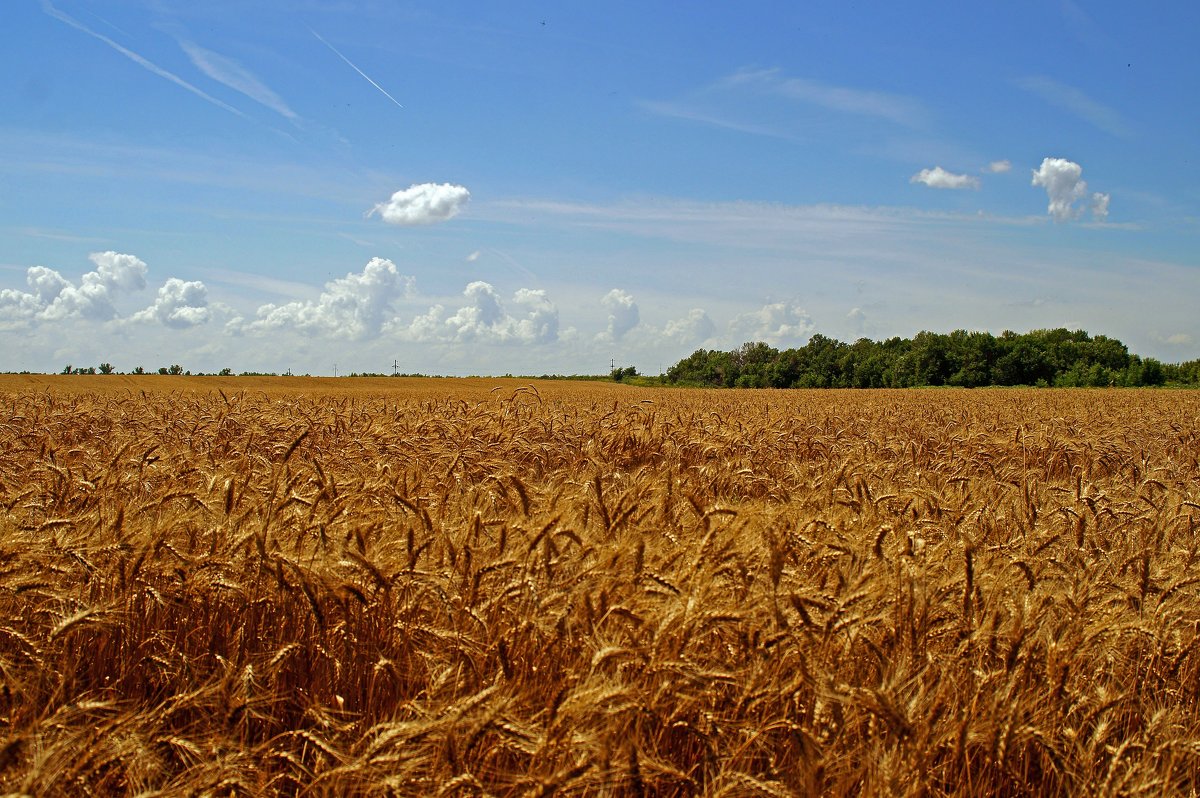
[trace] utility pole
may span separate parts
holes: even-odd
[[[394,360],[393,367],[393,375],[394,377],[398,375],[398,359]]]

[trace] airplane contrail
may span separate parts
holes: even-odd
[[[400,103],[376,82],[360,69],[343,54],[311,28],[309,28],[310,32],[320,41],[330,49],[373,86],[396,105],[402,109],[405,107]]]
[[[54,7],[49,0],[42,0],[42,8],[45,13],[85,33],[98,39],[147,70],[165,79],[170,81],[220,108],[244,118],[248,118],[243,112],[206,93],[188,82],[101,34],[94,31],[79,21]]]

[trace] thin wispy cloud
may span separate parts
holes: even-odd
[[[1069,112],[1099,129],[1118,137],[1125,137],[1129,135],[1129,126],[1117,111],[1092,99],[1079,89],[1043,76],[1030,76],[1015,81],[1018,87],[1033,94],[1049,104]]]
[[[681,119],[708,125],[714,127],[757,135],[780,138],[790,138],[785,134],[770,127],[739,121],[717,114],[708,113],[682,104],[669,102],[643,100],[636,103],[642,109],[659,116]]]
[[[1077,4],[1069,0],[1062,0],[1061,9],[1063,20],[1066,28],[1075,38],[1094,49],[1110,49],[1114,47],[1113,41],[1093,19]]]
[[[337,55],[347,64],[398,107],[403,109],[405,107],[399,102],[376,82],[351,61],[335,47],[318,34],[316,31],[309,28],[310,32],[321,42]]]
[[[656,115],[749,134],[796,141],[808,140],[812,134],[811,107],[852,119],[856,117],[869,121],[873,130],[881,120],[913,131],[927,128],[927,112],[919,102],[906,96],[830,84],[802,77],[790,77],[777,68],[765,69],[741,69],[712,83],[699,87],[680,98],[672,100],[638,100],[635,105]]]
[[[189,41],[181,40],[179,43],[194,65],[209,77],[244,95],[294,122],[299,116],[290,109],[284,100],[236,61],[201,47]]]
[[[837,112],[879,118],[907,127],[918,128],[925,126],[925,112],[920,103],[908,97],[884,92],[834,85],[807,78],[785,76],[779,68],[754,70],[748,69],[739,70],[719,83],[721,87],[744,88],[767,93],[814,105]]]
[[[48,0],[42,0],[43,11],[48,15],[99,40],[152,73],[169,81],[222,109],[241,117],[247,118],[243,112],[210,95],[178,76],[162,68],[135,52],[119,44],[110,38],[93,30],[71,16],[60,11]]]

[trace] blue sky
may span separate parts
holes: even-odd
[[[0,369],[46,371],[111,362],[120,370],[165,366],[325,374],[392,370],[444,374],[599,373],[614,360],[654,374],[700,347],[729,349],[751,339],[794,347],[816,333],[847,340],[957,329],[1016,330],[1063,326],[1119,337],[1136,352],[1172,362],[1200,357],[1200,168],[1194,151],[1200,126],[1200,5],[1185,2],[741,3],[689,9],[658,3],[408,3],[377,0],[13,0],[5,5],[0,70]]]

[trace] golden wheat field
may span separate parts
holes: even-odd
[[[682,391],[593,383],[450,380],[67,376],[0,379],[0,793],[40,796],[459,795],[502,796],[1197,795],[1200,782],[1200,393],[1165,391]]]

